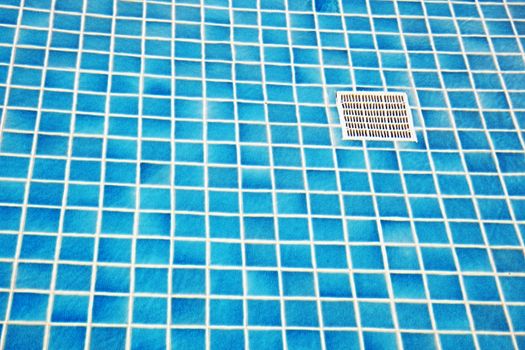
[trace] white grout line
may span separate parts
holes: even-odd
[[[375,217],[380,243],[381,253],[386,272],[384,276],[386,283],[393,323],[393,327],[395,331],[397,345],[399,348],[403,348],[403,342],[402,340],[395,302],[396,300],[393,289],[387,253],[385,244],[384,235],[381,223],[381,217],[379,213],[379,208],[372,175],[372,170],[369,153],[368,141],[362,141],[364,158],[367,170],[368,181],[372,194],[372,199],[374,210],[376,217]],[[381,67],[380,57],[378,57],[379,70],[383,86],[385,85],[385,79]],[[378,44],[375,34],[373,37],[373,44],[375,52],[378,53]],[[372,34],[375,32],[374,23],[371,14],[369,18]],[[367,1],[366,5],[367,11],[370,15],[372,12],[371,5]]]
[[[442,348],[441,341],[438,332],[439,330],[436,323],[428,282],[427,271],[424,270],[424,263],[418,236],[417,237],[415,224],[408,193],[405,177],[405,173],[400,153],[401,152],[398,148],[397,142],[395,145],[397,159],[400,169],[400,177],[404,192],[405,192],[405,201],[410,219],[410,225],[413,239],[416,245],[416,252],[419,266],[420,266],[425,296],[427,301],[427,305],[433,332],[434,330],[434,340],[438,349]],[[410,67],[410,60],[405,40],[403,35],[401,35],[401,43],[405,52],[407,63]],[[411,89],[416,100],[418,100],[418,96],[415,90],[415,84],[412,75],[410,75]],[[399,10],[398,3],[394,0],[394,7],[397,15],[399,16]],[[403,34],[403,27],[398,24],[398,28],[401,34]],[[426,135],[423,130],[424,143],[427,143]],[[424,126],[424,119],[420,114],[420,121]],[[378,57],[379,62],[381,62],[381,57]],[[442,212],[444,213],[442,206],[441,208]]]
[[[450,87],[446,91],[463,92],[472,92],[476,90],[487,92],[502,92],[497,89],[484,87],[477,89],[462,87]],[[95,76],[106,76],[105,71],[81,68],[81,72]],[[30,85],[9,84],[10,87],[32,91],[38,91],[39,87]],[[309,82],[296,83],[297,87],[322,87],[321,83]],[[74,90],[64,87],[45,87],[51,92],[71,92]],[[15,64],[13,68],[41,69],[41,66],[26,64]],[[144,93],[145,97],[155,98],[159,100],[169,100],[170,96]],[[99,91],[88,90],[84,87],[79,87],[79,91],[87,95],[102,95]],[[435,71],[421,68],[415,68],[411,72],[425,74],[435,74]],[[139,73],[117,72],[120,77],[139,78]],[[197,82],[202,81],[198,78],[186,76],[176,78],[180,81]],[[439,87],[427,86],[419,86],[417,90],[426,91],[440,91]],[[112,96],[136,96],[135,92],[112,92]],[[310,63],[297,63],[294,67],[309,68],[317,68],[317,66]],[[379,72],[379,68],[372,68],[361,66],[354,66],[362,71]],[[59,69],[64,72],[75,73],[75,69],[52,66],[53,71]],[[442,69],[441,72],[456,73],[467,73],[462,69]],[[217,97],[210,97],[210,100],[234,102],[233,98]],[[144,58],[167,61],[164,56],[158,56],[144,55]],[[209,82],[231,82],[231,80],[223,78],[209,78]],[[160,78],[165,78],[165,76],[146,72],[143,77]],[[272,66],[285,67],[292,67],[289,63],[271,62]],[[181,95],[178,99],[191,100],[197,100],[201,97]],[[345,69],[349,68],[344,66],[326,64],[324,68]],[[390,87],[402,90],[406,89],[405,85],[390,83]],[[231,64],[231,61],[208,59],[207,62]],[[371,89],[377,89],[377,85],[365,83],[359,85]],[[201,63],[199,59],[184,58],[184,62]],[[476,73],[487,74],[494,74],[494,71],[482,70],[475,70]],[[305,105],[324,106],[318,102],[300,102]],[[272,81],[271,85],[282,86],[290,85],[279,81]],[[397,68],[388,68],[389,71],[404,73],[405,69]],[[242,64],[251,65],[257,64],[257,61],[238,61]],[[499,108],[486,108],[487,111],[507,111],[507,109]],[[260,84],[258,80],[241,80],[245,83]],[[133,57],[138,59],[143,56],[134,55],[117,55],[121,57]],[[505,71],[509,75],[520,75],[519,71]],[[369,50],[352,49],[353,52],[369,53]],[[334,84],[333,87],[339,87],[343,90],[347,88],[347,85]],[[464,110],[477,111],[475,107],[460,107]],[[458,55],[457,51],[448,53],[440,51],[441,54],[450,55]],[[290,104],[290,102],[272,101],[272,104]],[[269,44],[264,47],[286,49],[286,46],[273,47]],[[239,98],[238,102],[253,102],[255,101]],[[509,92],[522,92],[522,89],[508,89]],[[56,52],[63,52],[76,53],[76,51],[52,50]],[[404,54],[404,51],[391,51],[388,53]],[[431,107],[432,110],[443,110],[443,107]],[[115,116],[129,117],[128,115],[115,113]],[[44,111],[53,111],[53,108],[43,108]],[[88,114],[104,114],[95,112],[84,112]],[[344,50],[337,49],[339,50],[332,50],[343,54]],[[307,50],[316,50],[311,47],[303,47]],[[6,87],[9,85],[1,82],[0,86]],[[21,107],[29,110],[35,109],[31,107]],[[477,55],[491,57],[485,53]],[[153,115],[147,116],[154,118],[162,118]],[[16,45],[20,50],[24,45]],[[64,113],[64,110],[57,109],[56,111]],[[12,109],[19,109],[20,107],[12,106]],[[524,111],[524,108],[517,108],[516,110]],[[228,43],[214,43],[219,44],[228,45]],[[432,54],[429,50],[424,54]],[[167,115],[162,119],[170,119]],[[83,50],[87,55],[89,50]],[[520,56],[514,55],[517,59]]]
[[[511,317],[507,306],[505,303],[505,299],[500,280],[499,278],[495,277],[496,284],[500,300],[502,301],[502,308],[511,334],[514,333],[514,329]],[[495,154],[493,142],[486,128],[484,118],[480,118],[485,130],[485,135],[490,146],[491,153],[496,167],[497,173],[502,183],[502,186],[507,197],[506,187],[502,177],[498,159]],[[487,247],[488,256],[492,270],[497,271],[493,255],[484,225],[480,225],[483,239]],[[473,201],[475,212],[481,223],[483,219],[480,210],[478,200],[476,197]],[[466,58],[465,60],[465,64],[467,68],[469,79],[472,86],[474,86],[474,80],[470,68],[470,64]],[[457,32],[459,33],[459,28],[455,13],[455,9],[449,5]],[[463,38],[460,36],[459,42],[463,56],[464,58],[467,52],[464,45]],[[475,194],[471,176],[469,173],[467,180],[471,193]],[[479,95],[475,93],[476,103],[481,110],[482,106]],[[510,214],[513,219],[514,217],[514,213],[509,199],[507,199]],[[513,346],[517,349],[519,348],[517,340],[515,336],[512,336],[512,340]],[[510,99],[508,102],[511,103]]]
[[[237,193],[238,197],[237,201],[239,208],[240,234],[240,240],[242,267],[242,280],[243,296],[242,300],[243,316],[242,320],[243,326],[244,349],[249,350],[249,334],[248,329],[249,325],[248,284],[247,258],[246,253],[246,230],[244,222],[244,210],[243,185],[242,187],[243,180],[241,156],[241,148],[238,146],[236,148],[236,157]],[[237,102],[236,73],[236,62],[235,47],[231,39],[229,47],[231,51],[232,59],[230,73],[231,71],[231,80],[234,85],[233,89],[233,100]],[[236,145],[240,144],[240,129],[238,107],[234,101],[233,105],[235,133],[235,141]],[[228,9],[230,24],[230,37],[233,39],[234,32],[232,4],[233,0],[228,0]]]
[[[11,271],[11,277],[9,285],[9,293],[5,309],[4,324],[0,336],[0,348],[5,348],[7,335],[8,322],[10,318],[11,309],[13,304],[14,292],[16,287],[16,283],[20,253],[22,249],[22,244],[23,234],[25,227],[25,219],[27,216],[27,205],[29,198],[29,192],[31,180],[33,173],[33,168],[36,151],[37,132],[39,127],[39,113],[36,119],[33,140],[27,175],[24,186],[24,200],[20,219],[18,236],[16,242],[16,250],[12,261],[13,267]],[[22,22],[22,9],[25,4],[25,0],[22,0],[18,13],[17,26],[15,33],[11,58],[11,63],[8,74],[8,83],[12,80],[13,69],[12,66],[15,60],[17,45],[19,39],[20,25]],[[0,141],[3,141],[3,128],[7,114],[7,108],[3,108],[2,113],[2,118],[0,121]],[[4,105],[7,106],[10,90],[8,86],[5,93]],[[48,46],[50,41],[48,37]],[[44,66],[46,61],[44,57]],[[41,106],[40,101],[38,106]]]
[[[343,217],[342,224],[345,246],[346,260],[348,267],[348,271],[350,287],[353,299],[353,305],[356,325],[358,332],[358,339],[360,348],[364,348],[365,346],[359,305],[355,283],[354,275],[354,271],[352,260],[352,254],[350,246],[350,233],[346,222],[351,220],[346,216],[345,212],[344,197],[342,192],[341,175],[335,148],[332,148],[332,159],[334,166],[339,203]],[[322,72],[321,76],[323,88],[323,97],[327,114],[327,118],[329,118],[330,102],[333,101],[328,94],[328,86],[326,82],[324,59],[322,53],[321,47],[318,47],[318,53]],[[345,44],[347,51],[347,56],[349,64],[349,74],[352,80],[352,91],[356,91],[356,85],[354,71],[350,54],[348,36],[345,35]],[[336,130],[332,129],[329,132],[332,145],[339,145],[338,139],[333,136]],[[341,20],[342,26],[345,32],[347,31],[345,19],[341,11]],[[314,18],[317,33],[319,30],[319,22],[316,14]],[[342,10],[342,1],[338,1],[338,5]],[[321,41],[319,34],[317,34],[317,40]]]
[[[205,60],[206,55],[205,46],[205,13],[204,0],[200,0],[200,13],[201,19],[200,23],[201,47],[201,56],[200,60],[201,66],[202,94],[201,100],[203,105],[202,118],[202,138],[203,156],[204,178],[204,184],[203,188],[204,192],[205,233],[205,249],[206,253],[205,272],[205,346],[206,350],[210,350],[212,346],[211,339],[211,317],[210,313],[211,297],[211,252],[210,229],[210,220],[209,215],[210,205],[208,184],[209,180],[208,149],[207,127],[208,121],[208,111],[207,88],[206,84],[207,78]]]
[[[463,274],[461,272],[455,249],[451,249],[452,251],[456,266],[460,275],[460,283],[463,295],[465,300],[465,304],[470,325],[470,327],[473,333],[473,338],[476,348],[479,348],[479,341],[476,335],[476,330],[471,310],[470,303],[467,303],[468,298],[464,284]],[[467,170],[467,166],[465,161],[460,139],[456,129],[455,133],[455,139],[457,143],[461,159],[462,165]],[[474,192],[470,178],[471,175],[467,173],[467,180],[471,193],[475,193]],[[473,203],[475,208],[477,218],[481,219],[476,200],[473,199]],[[486,245],[485,249],[489,253],[489,260],[492,255],[485,237],[484,241]],[[447,94],[443,94],[447,104],[450,108],[450,102]],[[445,87],[445,86],[441,73],[439,76],[442,86]],[[451,123],[455,126],[455,120],[453,116],[450,116]],[[437,55],[435,57],[438,68],[439,70],[440,64]],[[459,29],[455,20],[454,21],[456,30],[459,34]],[[492,262],[491,264],[493,271],[496,271]],[[484,231],[483,225],[480,225],[480,229]],[[468,66],[468,62],[465,58],[465,62]],[[462,46],[462,52],[465,52],[463,48]],[[473,86],[473,82],[471,79],[471,83]],[[451,238],[448,239],[453,242]]]
[[[299,100],[297,90],[295,62],[298,58],[294,52],[292,46],[288,46],[290,56],[292,79],[293,101],[295,108],[295,115],[297,119],[297,128],[299,140],[301,158],[302,176],[306,206],[308,217],[308,225],[310,252],[312,262],[314,289],[316,298],[317,316],[321,331],[319,335],[321,348],[322,350],[326,350],[326,343],[324,331],[324,322],[322,313],[322,309],[319,281],[319,271],[317,268],[317,264],[315,252],[315,244],[312,217],[312,211],[309,186],[308,184],[306,159],[302,127],[302,122],[300,119]],[[290,13],[286,13],[286,28],[288,32],[291,31],[291,22]],[[278,205],[274,202],[274,206]]]
[[[454,249],[454,242],[451,231],[450,226],[441,193],[441,188],[434,170],[435,166],[433,158],[430,152],[430,148],[428,148],[429,158],[433,172],[433,177],[439,196],[439,202],[441,211],[445,219],[447,237],[451,245],[450,249],[453,257],[454,262],[458,275],[465,308],[474,344],[477,350],[480,347],[478,339],[475,335],[475,326],[469,303],[467,301],[467,294],[464,279],[465,273],[461,270],[458,256],[457,255],[456,249]],[[437,69],[439,72],[441,69],[438,54],[435,48],[433,38],[430,42],[434,50],[433,56],[435,60]],[[447,94],[443,94],[448,108],[451,110],[451,106]],[[442,76],[440,73],[438,76],[442,87],[445,88],[445,84]],[[460,147],[459,138],[456,132],[455,137],[458,146]],[[455,124],[453,115],[449,116],[451,123]],[[463,158],[462,164],[463,168],[467,169],[466,165]],[[426,24],[427,28],[430,32],[430,26],[427,19]],[[423,8],[425,15],[427,10],[425,5]],[[425,132],[425,138],[428,144],[427,136]],[[421,120],[422,124],[424,125],[424,119]],[[460,148],[460,154],[462,151]]]
[[[73,112],[71,116],[69,135],[67,156],[64,179],[64,188],[61,205],[59,226],[54,258],[53,267],[49,292],[50,293],[46,317],[46,323],[44,339],[44,349],[49,348],[50,335],[51,329],[52,316],[54,305],[56,282],[58,271],[58,264],[60,257],[61,245],[63,237],[63,231],[67,205],[67,199],[68,195],[71,166],[71,159],[73,148],[74,133],[76,117],[76,113],[75,113],[78,95],[79,74],[79,67],[80,67],[83,37],[82,30],[84,29],[85,21],[85,12],[87,7],[87,3],[83,3],[83,14],[81,17],[79,47],[79,52],[77,58],[74,85],[75,83],[72,107]],[[42,85],[45,85],[45,73],[42,79]]]
[[[168,7],[166,1],[159,1],[119,0],[123,2],[138,2],[150,5],[159,5],[163,7]],[[227,10],[229,6],[203,4],[206,9],[217,10]],[[186,9],[197,8],[202,5],[195,3],[183,3],[177,6],[182,9]],[[290,10],[289,13],[296,15],[311,15],[316,13],[316,10],[308,11],[304,11]],[[80,12],[76,11],[57,10],[55,13],[73,16],[77,16]],[[255,8],[250,7],[233,7],[233,10],[238,10],[249,13],[255,12]],[[43,13],[49,13],[48,9],[27,6],[32,12]],[[424,15],[418,14],[403,14],[403,18],[419,19],[424,18]],[[95,13],[90,13],[90,16],[97,18],[112,19],[111,15]],[[374,14],[374,17],[383,18],[396,18],[396,14]],[[450,1],[451,4],[465,5],[469,6],[473,3],[470,1]],[[483,1],[483,6],[494,5],[501,6],[502,2],[492,1]],[[266,13],[282,13],[283,9],[270,9],[266,8],[262,10]],[[450,16],[428,15],[429,19],[450,19]],[[139,17],[133,16],[118,15],[117,17],[125,19],[135,20]],[[368,14],[356,13],[349,13],[348,16],[357,17],[366,17]],[[442,5],[443,1],[436,0],[426,1],[427,4]],[[0,8],[11,9],[15,9],[19,6],[5,4],[7,5],[0,5]],[[323,12],[323,16],[330,17],[336,17],[337,13]],[[522,6],[525,2],[521,1],[512,1],[513,6]],[[190,23],[198,23],[198,21],[190,20],[184,20],[180,19],[180,21]],[[472,20],[472,17],[464,16],[459,16],[458,19],[463,19]],[[168,19],[156,18],[155,20],[161,22],[168,22]],[[400,3],[412,3],[412,0],[401,0]],[[506,19],[494,18],[490,20],[502,21]],[[217,23],[213,23],[213,25],[226,26],[225,24]],[[523,18],[518,20],[523,23]],[[272,27],[265,24],[264,27]],[[97,34],[102,33],[93,32]]]
[[[171,126],[170,133],[171,155],[170,174],[170,228],[169,232],[170,248],[168,269],[167,302],[167,314],[166,318],[167,322],[166,327],[166,348],[171,350],[173,342],[171,333],[172,317],[172,311],[173,277],[174,266],[173,265],[175,253],[175,241],[173,238],[175,235],[175,227],[176,221],[174,212],[176,203],[175,176],[176,168],[175,164],[176,156],[176,136],[175,122],[176,118],[175,113],[175,102],[176,93],[175,89],[176,85],[175,56],[175,46],[176,28],[175,24],[176,12],[175,0],[173,0],[171,4],[172,10],[171,14],[172,18],[171,22],[172,28],[171,57],[171,77],[172,81],[171,86],[171,115],[170,122]]]
[[[131,241],[131,265],[129,271],[129,290],[127,316],[126,345],[126,350],[132,350],[132,334],[133,330],[132,326],[134,322],[133,316],[135,293],[135,276],[137,248],[137,241],[139,233],[139,224],[141,209],[141,172],[142,150],[142,118],[143,108],[144,74],[146,64],[146,60],[143,55],[141,58],[141,69],[139,77],[138,92],[138,124],[137,129],[138,133],[136,138],[137,156],[135,167],[135,209],[133,223],[133,233]],[[144,55],[146,51],[146,7],[144,3],[142,10],[142,21],[141,54]]]
[[[362,349],[365,347],[362,324],[354,276],[355,271],[353,267],[350,243],[350,234],[347,223],[350,219],[344,218],[343,223],[343,231],[350,285],[353,298],[353,306],[355,315],[355,319],[358,332],[359,347]],[[341,177],[341,170],[340,170],[336,152],[334,149],[332,156],[336,174],[337,189],[339,193],[339,204],[343,212],[344,209],[344,198],[342,190]],[[350,51],[348,36],[345,35],[345,44],[347,52],[347,57],[349,64],[349,70],[348,74],[351,76],[352,91],[356,91],[356,85],[355,76]],[[347,33],[347,28],[345,18],[342,11],[343,7],[342,0],[338,0],[338,5],[341,11],[341,20],[343,31]],[[330,96],[325,96],[326,111],[328,112],[330,107]],[[340,146],[334,138],[333,129],[330,133],[332,144]],[[324,85],[325,95],[327,94],[326,76],[323,76],[325,87]]]
[[[102,230],[102,224],[104,209],[104,195],[106,171],[106,161],[109,125],[110,106],[110,102],[112,83],[112,79],[108,79],[107,88],[105,96],[104,117],[104,133],[102,151],[101,172],[101,178],[99,192],[99,199],[97,211],[97,218],[94,247],[94,252],[90,285],[90,290],[88,308],[86,335],[84,350],[89,350],[91,347],[91,336],[93,325],[93,311],[95,295],[95,288],[97,275],[98,257],[98,253],[100,237]],[[109,58],[108,77],[113,77],[115,39],[112,35],[110,43]],[[111,28],[111,34],[114,35],[116,25],[116,21],[113,17]],[[116,13],[117,9],[117,2],[114,2],[113,7],[113,12]]]
[[[56,292],[56,295],[67,296],[89,296],[89,291],[63,290]],[[316,296],[286,296],[282,298],[286,301],[316,301]],[[408,298],[397,298],[396,301],[403,303],[408,303],[426,305],[427,301],[424,299]],[[247,300],[265,300],[278,301],[282,300],[280,296],[247,296]],[[383,304],[388,302],[388,298],[382,298],[362,297],[359,301],[371,303],[376,303]],[[323,301],[333,302],[331,301],[351,302],[356,299],[353,297],[323,297]],[[464,305],[465,300],[458,300],[436,299],[435,301],[441,304],[454,305]],[[24,288],[20,288],[16,290],[22,293],[46,294],[50,291],[46,290]],[[212,297],[230,300],[237,300],[241,301],[246,298],[241,295],[221,295],[217,294]],[[136,294],[142,297],[158,298],[161,297],[168,297],[167,293],[148,293],[142,292]],[[97,292],[97,295],[104,296],[114,296],[125,297],[129,294],[125,292]],[[204,299],[204,295],[200,294],[177,294],[177,297],[183,299],[190,299],[195,298]],[[501,301],[494,301],[476,300],[475,305],[488,305],[501,306]],[[342,269],[335,271],[323,268],[323,273],[330,274],[337,274],[346,273],[347,269]],[[385,273],[381,270],[358,271],[357,269],[356,273],[363,273],[380,275]],[[46,325],[46,321],[13,320],[9,322],[28,322]],[[451,272],[447,274],[432,271],[432,275],[447,276],[457,276],[457,274]],[[219,271],[241,271],[236,267],[221,268],[220,269],[213,269]],[[410,275],[417,275],[416,271],[397,270],[396,273],[402,273]],[[525,302],[507,302],[511,306],[516,306],[521,307],[525,306]],[[301,272],[312,273],[312,269],[308,270],[282,270],[286,272]],[[489,332],[493,332],[505,334],[510,334],[510,331],[488,331],[477,331],[477,333]],[[182,268],[190,268],[204,270],[201,266],[184,265]],[[248,326],[248,328],[269,327],[269,328],[276,327],[281,328],[281,326]],[[275,268],[267,268],[263,270],[248,270],[251,271],[275,271]],[[127,328],[127,324],[115,324],[115,327]],[[434,331],[430,329],[424,330],[421,331],[432,335]],[[298,328],[317,328],[319,327],[299,326],[290,326]],[[440,333],[449,331],[453,332],[462,330],[439,330]],[[172,325],[172,327],[183,327],[188,325]],[[476,275],[464,274],[465,276],[474,277],[479,277]],[[492,277],[487,272],[483,277]],[[525,333],[525,331],[517,331],[515,334]],[[472,334],[471,330],[463,330],[463,332],[468,332]],[[81,324],[88,324],[85,322],[74,322]],[[410,331],[415,329],[407,329],[403,331]],[[370,329],[375,327],[361,327]],[[212,327],[218,327],[218,325],[213,325]],[[62,322],[52,322],[53,324]],[[358,327],[348,327],[354,329]],[[99,324],[105,324],[103,321]],[[156,327],[162,327],[157,324]],[[205,327],[203,324],[199,327]]]
[[[322,124],[302,123],[303,126],[315,127],[321,129],[339,128],[341,123],[333,124]],[[33,135],[28,130],[5,129],[4,134],[8,133],[15,135]],[[61,137],[68,138],[70,133],[42,131],[40,135]],[[95,140],[104,139],[101,135],[78,133],[74,134],[79,138],[89,138]],[[136,138],[128,136],[112,136],[107,139],[114,141],[136,141]],[[101,157],[87,156],[77,156],[71,156],[71,160],[96,160],[100,161]],[[142,140],[149,141],[156,141],[162,143],[169,144],[169,140],[159,137],[146,137]],[[61,155],[43,154],[38,157],[53,159],[67,159],[67,157]],[[468,132],[483,132],[487,129],[471,128],[458,128],[457,131]],[[426,128],[427,131],[434,132],[452,132],[451,128],[437,128]],[[373,151],[391,151],[394,149],[384,145],[380,145],[376,147],[372,147]],[[274,143],[275,146],[291,148],[300,148],[297,144],[281,143]],[[522,151],[515,149],[504,149],[499,152],[507,154],[521,154]],[[29,158],[28,154],[9,152],[3,152],[3,154],[24,158]],[[169,164],[170,162],[166,160],[144,159],[147,163]],[[209,141],[210,144],[219,145],[235,145],[230,141]],[[479,148],[477,149],[469,149],[468,153],[485,153],[490,148]],[[354,144],[346,144],[339,146],[342,149],[360,149]],[[457,149],[435,149],[441,153],[452,153],[457,154]],[[252,146],[259,146],[265,144],[260,142],[242,142],[241,145]],[[290,123],[276,123],[272,122],[271,126],[296,126],[296,124]],[[116,162],[130,162],[130,159],[120,158],[112,158],[111,161]],[[492,129],[489,131],[511,133],[508,129]],[[260,122],[246,121],[245,124],[264,126]],[[457,173],[462,172],[457,170],[438,171],[438,173]],[[332,149],[327,145],[318,145],[318,149]],[[234,124],[230,121],[213,121],[222,124]],[[294,168],[298,166],[290,165],[279,165],[278,167]],[[411,152],[416,152],[424,153],[426,150],[416,149],[412,149]],[[183,140],[187,143],[202,143],[195,140]],[[195,123],[195,120],[186,120],[183,121],[191,124]],[[158,120],[167,121],[164,119],[146,118],[149,120]],[[262,167],[257,165],[245,165],[249,167]],[[191,162],[176,161],[181,164]],[[513,173],[523,174],[523,170]],[[215,166],[226,166],[219,163]],[[393,170],[378,170],[386,172]],[[420,127],[415,129],[421,131]],[[472,171],[469,173],[476,173],[476,171]],[[45,181],[54,181],[52,180],[42,180]],[[514,172],[507,172],[511,174]]]
[[[44,93],[43,88],[45,81],[45,73],[47,69],[51,40],[51,34],[47,39],[44,60],[43,73],[41,79],[41,89],[39,93],[39,97],[37,110],[38,112],[36,117],[34,133],[32,138],[31,153],[27,176],[24,186],[24,195],[20,220],[20,230],[18,234],[15,254],[13,261],[10,283],[10,288],[5,309],[5,319],[0,338],[0,348],[4,348],[6,345],[7,330],[8,328],[7,324],[9,320],[13,305],[14,294],[16,289],[16,284],[19,262],[26,223],[30,190],[36,156],[38,133],[40,123],[42,102]],[[23,2],[20,5],[19,15],[17,24],[21,23]],[[51,31],[52,25],[53,12],[50,12],[49,31]],[[16,51],[16,41],[13,47],[12,59],[13,61]],[[6,108],[3,108],[4,116],[1,122],[3,123],[6,116],[5,114]],[[8,100],[8,91],[6,91],[6,103]],[[1,129],[0,130],[0,136],[4,136]],[[18,39],[18,30],[15,38]],[[52,7],[55,4],[53,0]]]
[[[3,138],[3,129],[4,131],[7,115],[7,108],[9,99],[12,80],[16,59],[17,49],[19,47],[18,42],[20,38],[20,32],[22,25],[22,21],[23,9],[25,5],[25,0],[21,0],[18,8],[17,6],[18,14],[17,21],[14,34],[13,41],[10,61],[8,67],[7,75],[6,79],[4,96],[2,104],[4,107],[0,115],[0,143]]]
[[[287,326],[283,283],[281,255],[281,243],[277,207],[277,198],[275,177],[275,173],[273,169],[274,165],[274,156],[272,148],[272,136],[268,112],[268,100],[267,91],[264,87],[267,83],[265,65],[265,57],[263,45],[259,46],[261,76],[262,78],[261,82],[263,87],[262,91],[263,95],[264,106],[265,125],[270,164],[270,172],[272,188],[272,214],[274,222],[273,227],[276,235],[275,240],[276,256],[278,280],[281,330],[282,343],[284,349],[288,349],[286,333]],[[260,10],[261,6],[261,1],[259,0],[257,4],[258,11],[257,12],[258,36],[258,41],[262,43],[263,39],[262,18]],[[287,30],[288,39],[290,40],[290,32]],[[287,2],[285,2],[284,6],[287,6]]]
[[[486,25],[485,17],[481,8],[480,7],[478,2],[475,2],[482,20],[481,22],[484,28],[495,66],[496,67],[499,80],[502,85],[505,96],[509,105],[509,110],[515,130],[519,130],[519,124],[516,117],[513,106],[513,103],[508,92],[507,85],[503,77],[503,74],[499,63],[496,56],[496,51],[494,47],[490,33]],[[505,177],[500,168],[496,150],[492,141],[489,129],[486,125],[484,118],[482,118],[483,130],[491,147],[491,152],[495,161],[496,167],[498,171],[498,177],[504,192],[505,199],[511,218],[514,223],[514,226],[516,233],[520,233],[520,229],[517,223],[515,212],[510,198],[505,180]],[[522,133],[517,132],[517,135],[520,142],[522,152],[525,148],[525,142]],[[523,239],[520,234],[517,234],[517,239],[520,243],[521,247],[525,250],[525,244]],[[518,37],[515,38],[523,55],[523,48]],[[511,20],[510,22],[514,31],[515,29]]]
[[[124,52],[117,52],[114,57],[125,58],[143,58],[167,61],[165,56],[148,54],[140,55],[136,53]],[[100,68],[88,68],[82,67],[80,72],[104,76],[107,72]],[[198,77],[193,76],[183,70],[176,79],[183,81],[201,81]],[[37,86],[6,83],[0,83],[0,86],[16,87],[31,90],[38,90]],[[39,65],[28,63],[13,63],[12,68],[31,68],[42,69]],[[45,47],[23,44],[17,44],[17,48],[26,50],[41,51]],[[138,78],[140,73],[122,70],[117,73],[125,77]],[[415,73],[436,73],[435,70],[417,67],[410,70]],[[84,53],[99,56],[108,52],[82,48]],[[77,50],[59,47],[61,48],[54,48],[52,52],[69,53],[77,53]],[[58,66],[49,66],[51,68],[72,73],[76,72],[74,68]],[[453,73],[458,72],[465,73],[466,69],[454,68],[442,68],[441,71]],[[325,68],[347,69],[347,65],[337,64],[325,64]],[[461,87],[450,87],[448,91],[473,91],[475,88]],[[439,88],[428,85],[418,87],[419,90],[428,91],[439,91]],[[295,67],[314,68],[318,66],[311,63],[296,63]],[[312,82],[297,83],[297,86],[314,86],[321,87],[323,84]],[[167,100],[170,96],[150,94],[143,95],[161,100]],[[232,61],[214,58],[209,58],[209,62],[228,64]],[[48,91],[71,91],[73,90],[63,87],[47,87]],[[97,91],[79,87],[79,91],[93,95],[101,94]],[[165,78],[166,76],[161,74],[146,72],[144,77]],[[497,56],[521,58],[519,54],[502,52]],[[185,62],[196,63],[202,62],[197,58],[185,57],[180,59]],[[383,54],[404,54],[404,50],[384,50]],[[472,55],[493,58],[488,52],[471,52]],[[361,65],[355,67],[369,71],[378,71],[378,67],[370,67]],[[291,63],[281,62],[273,62],[270,64],[281,67],[290,67]],[[111,92],[115,96],[134,96],[134,93],[122,92]],[[482,69],[475,69],[476,73],[494,74],[494,70]],[[208,81],[223,82],[230,82],[231,80],[223,78],[209,78]],[[370,49],[358,48],[352,48],[352,52],[369,53]],[[388,70],[395,72],[406,72],[405,68],[389,67]],[[287,46],[272,44],[263,45],[269,48],[287,48]],[[506,70],[505,73],[511,75],[520,75],[520,70]],[[497,89],[488,87],[482,87],[475,90],[492,91],[502,91]],[[440,51],[440,54],[451,55],[457,55],[458,51]],[[327,48],[327,51],[343,53],[345,50],[338,48]],[[180,95],[178,98],[192,100],[199,99],[198,97]],[[315,49],[315,47],[294,45],[293,48],[304,49]],[[431,54],[431,51],[421,51],[407,50],[411,53]],[[258,64],[258,61],[242,60],[241,64]],[[397,85],[392,82],[390,86],[406,90],[406,85]],[[252,45],[236,41],[236,46],[252,47]],[[261,83],[255,79],[247,79],[242,82]],[[322,103],[308,102],[302,102],[306,105],[322,105]],[[200,41],[185,41],[179,40],[175,42],[188,43],[200,43]],[[271,84],[280,85],[289,85],[285,82],[275,81]],[[231,42],[216,42],[212,41],[210,43],[227,45]],[[333,84],[343,89],[348,86],[344,84]],[[226,100],[233,101],[233,99],[221,98],[213,98],[213,100]],[[372,84],[362,84],[368,87],[373,88],[378,86]],[[159,45],[166,45],[170,41],[161,41]],[[522,89],[509,89],[510,92],[518,92]],[[5,63],[0,63],[0,66],[10,67]],[[0,43],[0,47],[11,47]],[[432,109],[439,109],[443,107],[432,107]],[[274,103],[290,103],[275,101]],[[254,101],[239,99],[239,101]]]
[[[468,276],[494,276],[509,277],[508,272],[502,272],[498,273],[483,271],[466,271],[461,274]],[[113,262],[100,262],[97,266],[106,267],[110,267],[129,268],[131,263]],[[388,271],[384,269],[356,268],[352,270],[357,273],[381,274]],[[281,267],[284,272],[312,272],[314,268],[302,267]],[[48,265],[53,265],[49,260],[37,259],[19,259],[19,263],[28,263]],[[135,264],[140,268],[167,268],[169,264]],[[321,246],[345,246],[341,241],[324,241],[315,244]],[[359,244],[349,243],[351,247],[380,247],[380,243],[373,243],[363,242]],[[419,274],[420,270],[390,269],[391,273]],[[63,260],[70,266],[90,266],[90,262]],[[421,244],[421,247],[430,248],[450,248],[450,244]],[[346,268],[323,268],[323,273],[341,273],[346,271]],[[447,276],[458,274],[455,272],[444,270],[432,270],[432,274]],[[172,264],[176,268],[188,268],[203,269],[202,265]],[[247,271],[271,271],[272,267],[262,267],[252,266],[246,268]],[[389,247],[404,248],[417,248],[413,245],[394,243],[389,243]],[[272,245],[276,243],[271,241],[247,241],[248,244]],[[307,241],[286,241],[285,244],[290,246],[297,245],[304,246]],[[457,248],[484,249],[484,246],[454,245]],[[223,240],[219,241],[213,241],[213,243],[227,243],[240,244],[240,241]],[[239,266],[220,266],[220,270],[236,270]],[[512,277],[525,277],[525,272],[513,272]],[[140,292],[141,295],[167,295],[166,293],[162,293]],[[57,290],[55,294],[68,294],[68,290]],[[183,239],[184,242],[203,242],[203,240],[197,240]],[[499,247],[493,250],[508,250],[514,247]],[[0,291],[9,291],[9,288],[0,288]],[[519,301],[513,302],[509,301],[509,303],[525,303]],[[3,259],[3,262],[9,262],[9,259]],[[128,240],[131,238],[124,238],[119,239]],[[89,236],[84,238],[93,238],[93,236]],[[19,288],[22,290],[27,288]]]

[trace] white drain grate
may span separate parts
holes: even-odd
[[[337,92],[337,105],[340,118],[343,129],[343,139],[348,140],[378,140],[401,141],[417,141],[407,97],[405,93],[385,92]]]

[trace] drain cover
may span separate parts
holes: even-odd
[[[395,141],[417,141],[407,97],[406,93],[388,92],[337,92],[337,105],[343,132],[343,140],[372,140]]]

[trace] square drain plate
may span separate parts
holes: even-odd
[[[410,109],[408,103],[408,99],[406,93],[388,92],[346,92],[337,92],[337,106],[342,128],[344,140],[367,140],[390,141],[417,141]]]

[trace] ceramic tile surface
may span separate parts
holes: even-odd
[[[525,349],[525,4],[519,0],[442,1],[374,0],[0,0],[0,349],[290,349]],[[336,103],[336,91],[385,91],[407,93],[418,142],[343,141]]]

